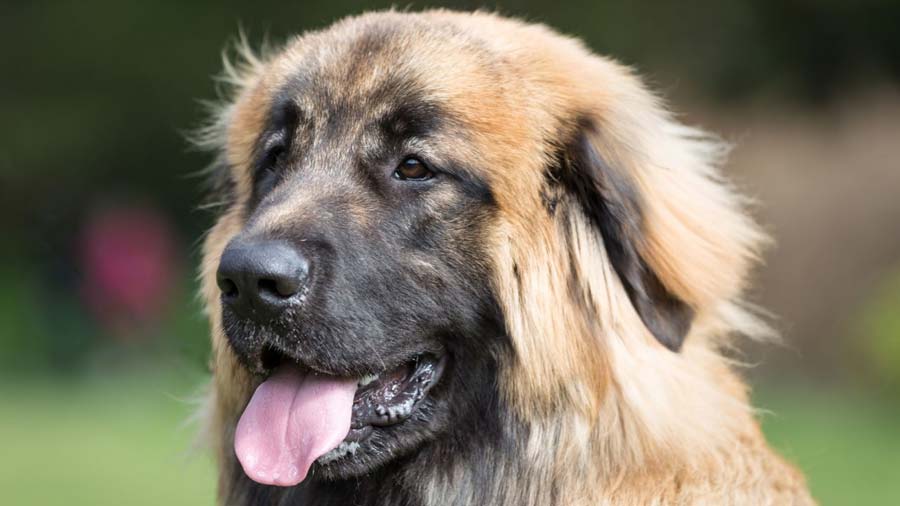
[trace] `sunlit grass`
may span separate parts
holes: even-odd
[[[4,452],[0,462],[0,485],[4,494],[3,505],[209,505],[214,503],[214,469],[205,453],[190,452],[197,427],[184,425],[194,406],[187,400],[198,391],[202,376],[142,371],[95,377],[74,381],[5,379],[0,386],[0,433]],[[758,389],[756,404],[773,412],[763,416],[764,427],[773,445],[807,472],[814,494],[825,505],[900,504],[900,419],[897,408],[885,406],[880,399],[845,391],[835,392],[768,386]]]

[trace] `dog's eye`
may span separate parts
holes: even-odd
[[[255,192],[260,197],[265,195],[274,188],[280,178],[280,167],[285,150],[284,146],[276,145],[269,149],[258,165],[255,174]]]
[[[269,149],[262,164],[262,169],[269,171],[275,171],[285,151],[284,145],[276,145]]]
[[[424,162],[414,157],[406,157],[395,170],[393,175],[396,179],[403,180],[423,181],[431,178],[435,175]]]

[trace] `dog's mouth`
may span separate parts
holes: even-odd
[[[357,378],[351,378],[318,373],[302,367],[290,359],[269,357],[272,372],[256,390],[240,419],[235,434],[235,452],[247,476],[263,485],[293,486],[303,481],[313,463],[326,466],[341,459],[351,458],[376,430],[403,423],[415,412],[430,389],[440,379],[446,360],[424,353],[395,368]]]

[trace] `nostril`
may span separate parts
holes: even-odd
[[[218,284],[221,291],[224,296],[229,298],[233,298],[238,296],[239,292],[236,284],[230,279],[224,278],[220,279]]]
[[[277,289],[277,284],[274,280],[268,279],[260,279],[258,282],[258,290],[261,295],[275,296],[276,297],[281,298],[281,296]]]
[[[258,282],[258,289],[261,295],[266,295],[280,299],[285,298],[289,298],[295,295],[299,290],[300,284],[298,280],[283,278],[280,279],[260,279]]]
[[[238,284],[234,279],[234,275],[230,272],[225,263],[225,259],[222,260],[216,278],[217,285],[222,293],[223,297],[231,299],[239,297],[239,289]]]

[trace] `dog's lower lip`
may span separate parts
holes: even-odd
[[[411,415],[417,406],[440,376],[443,369],[444,359],[439,359],[430,355],[421,355],[414,360],[382,374],[377,378],[358,390],[353,407],[352,430],[361,429],[372,426],[384,427],[400,423]]]
[[[358,428],[351,428],[348,434],[343,441],[350,442],[358,442],[362,441],[366,439],[371,435],[374,430],[374,426],[369,425]]]
[[[438,358],[428,355],[420,355],[413,360],[396,368],[373,377],[367,377],[361,380],[353,403],[351,425],[349,432],[339,446],[322,456],[316,461],[321,465],[328,466],[354,455],[369,437],[376,431],[376,427],[384,427],[401,423],[412,415],[420,402],[441,375],[446,362],[445,357]]]

